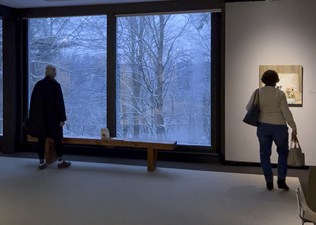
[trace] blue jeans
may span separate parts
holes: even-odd
[[[265,178],[266,182],[273,182],[273,173],[271,163],[272,143],[274,142],[277,147],[278,159],[278,179],[285,180],[287,173],[287,159],[289,151],[289,138],[288,129],[287,125],[277,125],[264,123],[260,123],[257,128],[257,136],[259,141],[260,147],[260,159],[261,165]]]

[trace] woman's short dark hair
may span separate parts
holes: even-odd
[[[261,80],[265,85],[270,86],[275,86],[279,81],[279,76],[277,72],[273,70],[268,70],[264,72],[262,76]]]

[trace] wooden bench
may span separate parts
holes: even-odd
[[[110,147],[124,147],[138,149],[147,149],[147,169],[150,173],[155,170],[157,166],[157,156],[158,150],[174,150],[177,144],[177,141],[172,141],[156,142],[144,140],[140,140],[120,139],[116,138],[104,139],[93,139],[71,138],[64,138],[63,141],[64,144],[71,144],[90,145],[94,145]],[[47,163],[52,163],[56,157],[53,143],[53,139],[47,138],[45,149],[45,158]],[[36,142],[38,138],[34,138],[28,135],[28,141],[32,142]]]

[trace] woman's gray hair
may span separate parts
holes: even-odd
[[[46,70],[45,75],[50,77],[53,78],[56,76],[56,68],[55,67],[51,65],[47,65],[46,68]]]

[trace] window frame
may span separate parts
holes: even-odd
[[[3,89],[3,46],[3,19],[4,18],[0,17],[0,24],[1,34],[0,39],[1,37],[1,56],[0,58],[1,64],[0,68],[2,76],[1,78],[2,82],[2,86],[1,84],[0,89],[2,98],[0,102],[1,102],[1,113],[2,117],[0,119],[1,123],[0,124],[0,136],[3,136],[3,124],[4,120],[3,109],[4,108],[3,101],[4,98],[3,97],[4,94]]]
[[[24,73],[27,74],[28,68],[28,63],[27,38],[25,34],[28,29],[26,20],[30,18],[53,17],[62,17],[88,15],[107,15],[107,108],[107,125],[111,133],[111,137],[116,135],[116,108],[115,103],[117,95],[116,90],[116,57],[112,57],[116,54],[116,48],[117,16],[153,14],[166,13],[185,13],[202,11],[207,12],[212,12],[212,32],[211,40],[216,40],[211,43],[211,49],[216,49],[210,53],[212,59],[211,66],[211,72],[212,76],[211,87],[211,146],[182,145],[177,148],[179,152],[208,154],[216,153],[221,154],[220,149],[222,141],[223,131],[222,132],[223,122],[221,114],[223,110],[222,97],[222,89],[223,81],[222,77],[223,57],[223,43],[222,39],[223,33],[223,16],[224,2],[215,0],[211,3],[208,1],[202,1],[198,4],[178,4],[174,2],[162,2],[119,4],[81,7],[80,6],[70,7],[62,7],[57,10],[52,10],[52,8],[32,9],[21,10],[19,14],[22,19],[24,19],[23,26],[24,41],[23,68]],[[28,109],[24,99],[23,116],[27,115]],[[23,93],[28,93],[25,87]],[[193,2],[190,0],[187,2]]]
[[[211,22],[212,12],[209,10],[200,10],[198,11],[193,11],[195,12],[190,11],[186,12],[178,12],[158,13],[148,14],[150,13],[144,14],[139,14],[120,15],[116,15],[117,19],[117,20],[122,19],[126,19],[132,17],[142,17],[151,16],[156,18],[160,15],[173,16],[173,17],[178,15],[182,16],[184,15],[189,16],[191,13],[191,16],[195,14],[200,14],[206,15],[207,13],[210,17],[210,25],[211,25],[212,21]],[[212,140],[207,140],[210,142],[205,144],[201,144],[187,143],[183,140],[181,141],[177,139],[174,140],[177,140],[178,144],[183,145],[198,146],[207,147],[211,146],[212,142]],[[211,86],[211,82],[212,77],[211,70],[211,66],[210,64],[208,68],[209,69],[210,75],[210,81],[209,86]],[[212,31],[211,27],[210,28],[210,36],[208,36],[210,40],[209,44],[211,45],[211,35]],[[119,71],[116,71],[116,75],[118,76],[120,75]],[[209,94],[209,99],[211,103],[211,94],[210,92]],[[174,93],[171,88],[169,93]],[[211,52],[209,52],[209,56],[211,59]],[[211,134],[211,127],[209,127],[209,131]],[[211,87],[208,90],[211,92]],[[116,104],[120,104],[117,102],[116,100]],[[175,109],[175,111],[176,111],[180,109]],[[208,122],[211,124],[211,121]],[[187,125],[190,127],[190,124]],[[116,58],[118,59],[118,55]],[[116,90],[119,91],[120,93],[120,90]],[[208,110],[211,110],[211,106],[210,109]],[[186,135],[190,136],[189,134]],[[119,125],[118,123],[117,126]],[[169,124],[164,124],[167,125]],[[211,64],[211,60],[210,63]]]

